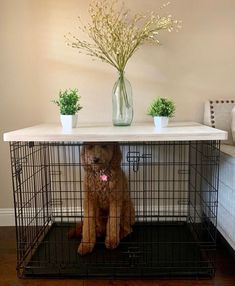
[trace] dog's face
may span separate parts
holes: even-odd
[[[120,164],[121,158],[121,153],[118,144],[112,143],[86,143],[83,145],[82,154],[82,163],[84,164],[84,168],[88,167],[92,169],[97,171],[98,170],[104,169],[110,166],[114,163],[117,164],[115,165]]]

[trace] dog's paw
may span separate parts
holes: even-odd
[[[110,249],[114,249],[118,247],[117,246],[119,245],[119,239],[116,237],[106,237],[105,242],[105,244],[106,248]]]
[[[79,246],[77,251],[80,255],[84,255],[88,254],[92,252],[94,247],[94,243],[89,243],[81,242]]]

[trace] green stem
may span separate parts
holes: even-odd
[[[120,84],[120,88],[121,98],[123,95],[123,98],[125,102],[127,108],[130,108],[130,106],[127,93],[125,82],[124,71],[120,71],[119,78]]]
[[[119,71],[119,77],[117,82],[116,83],[115,89],[114,93],[117,94],[119,102],[119,111],[121,116],[123,116],[123,107],[125,104],[126,108],[130,108],[131,106],[129,102],[128,96],[126,88],[124,73],[124,71],[120,70]]]

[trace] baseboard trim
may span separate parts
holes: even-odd
[[[0,208],[0,226],[15,226],[15,217],[14,208]]]

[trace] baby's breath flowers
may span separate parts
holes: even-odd
[[[80,53],[84,53],[90,56],[94,59],[99,59],[104,62],[109,64],[119,71],[119,78],[114,86],[113,93],[118,99],[118,113],[121,119],[116,121],[124,122],[122,125],[129,125],[133,117],[132,107],[127,92],[124,75],[124,71],[128,61],[137,50],[141,46],[146,43],[150,43],[156,45],[160,44],[158,36],[160,31],[166,30],[170,32],[175,29],[179,29],[181,24],[180,21],[174,20],[171,15],[162,15],[152,12],[145,15],[141,14],[137,14],[131,15],[130,11],[126,9],[124,4],[121,5],[118,0],[105,0],[97,1],[93,0],[89,6],[89,12],[91,20],[87,25],[83,25],[79,16],[80,26],[77,28],[88,36],[88,40],[83,40],[80,35],[77,36],[70,33],[65,36],[66,40],[68,46],[78,49]],[[128,109],[131,115],[127,117],[124,107]],[[170,3],[168,2],[161,8],[164,8]],[[121,125],[118,123],[114,123],[114,125]]]
[[[67,45],[80,51],[85,53],[93,58],[97,58],[109,64],[117,69],[121,73],[123,73],[128,61],[141,45],[147,43],[151,43],[156,45],[160,44],[158,37],[160,30],[166,30],[170,31],[180,29],[180,21],[174,20],[171,15],[160,16],[159,14],[152,12],[146,15],[138,14],[130,15],[130,11],[125,8],[124,3],[120,6],[117,0],[112,1],[108,0],[103,0],[99,1],[92,1],[89,7],[89,13],[92,21],[86,25],[83,25],[80,19],[80,24],[79,28],[82,32],[86,33],[91,41],[82,40],[81,38],[70,33],[65,36]],[[167,6],[169,2],[168,3],[162,6]]]

